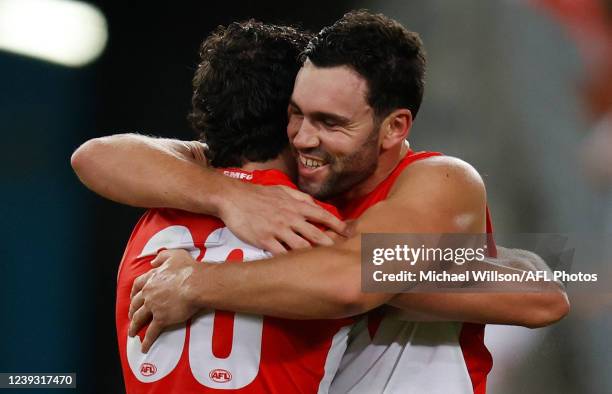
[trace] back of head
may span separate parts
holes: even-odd
[[[232,23],[226,27],[220,26],[202,43],[200,50],[200,61],[193,80],[192,112],[188,115],[193,128],[200,133],[201,139],[208,144],[211,164],[216,167],[238,167],[248,162],[263,162],[277,157],[287,146],[287,108],[296,75],[300,67],[299,56],[309,39],[308,35],[292,27],[271,25],[250,20],[242,23]]]
[[[400,108],[408,108],[414,118],[419,110],[423,95],[426,62],[423,44],[417,33],[408,30],[398,22],[381,14],[374,14],[365,10],[348,12],[331,26],[324,28],[311,40],[303,54],[303,60],[308,59],[317,67],[325,67],[348,66],[357,72],[367,81],[368,87],[367,103],[373,108],[377,118],[382,119],[394,110]]]

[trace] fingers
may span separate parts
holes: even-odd
[[[263,249],[273,254],[274,255],[278,255],[287,253],[288,251],[279,241],[275,239],[271,239],[271,240],[261,242],[261,245]]]
[[[151,321],[152,317],[151,311],[144,305],[134,313],[129,327],[128,334],[131,337],[135,336],[141,329],[144,326]]]
[[[346,239],[346,238],[331,230],[327,230],[323,232],[330,238],[331,238],[334,243],[334,244],[338,242]]]
[[[142,293],[142,291],[139,291],[131,300],[131,302],[129,308],[128,314],[128,318],[131,320],[133,316],[133,314],[141,308],[144,304],[145,299]]]
[[[345,223],[332,214],[316,204],[311,196],[296,190],[282,186],[258,186],[257,191],[239,193],[240,206],[244,201],[249,201],[243,210],[249,214],[234,214],[237,210],[226,210],[234,213],[224,215],[223,219],[228,227],[242,240],[276,255],[286,253],[288,249],[300,249],[309,247],[313,245],[333,245],[332,238],[317,228],[318,223],[344,236],[347,227]],[[157,260],[153,264],[158,267]],[[250,218],[247,222],[244,217]]]
[[[351,237],[357,233],[356,228],[357,230],[358,220],[356,219],[348,219],[350,220],[345,220],[345,230],[343,234],[342,235],[347,238]]]
[[[134,280],[130,295],[130,298],[132,298],[139,292],[140,292],[148,280],[150,275],[152,275],[152,271],[150,271],[138,277]]]
[[[147,329],[145,335],[141,348],[143,353],[147,353],[155,341],[159,336],[163,330],[162,326],[157,320],[153,319],[151,323]]]
[[[279,186],[282,190],[288,194],[293,198],[299,201],[305,202],[310,204],[312,205],[316,205],[312,196],[309,195],[298,190],[285,186]]]
[[[159,254],[152,260],[151,260],[150,264],[155,268],[160,267],[158,266],[162,265],[165,260],[165,258]]]
[[[279,236],[279,240],[285,243],[291,250],[310,248],[311,244],[306,240],[299,235],[289,229],[284,232]]]
[[[331,213],[320,207],[304,204],[301,208],[301,213],[309,220],[321,224],[338,233],[344,235],[347,229],[347,225],[342,221]]]
[[[299,222],[292,227],[293,230],[298,233],[313,244],[317,245],[328,246],[333,245],[334,241],[327,233],[321,230],[312,224],[307,222]]]
[[[169,250],[164,248],[159,251],[157,255],[150,263],[152,266],[156,268],[160,266],[167,260],[172,257],[172,251],[174,250]]]
[[[187,148],[189,152],[195,161],[203,164],[207,164],[206,151],[208,146],[198,141],[191,141],[186,143]]]

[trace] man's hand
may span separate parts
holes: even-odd
[[[319,245],[328,246],[333,244],[332,238],[312,223],[318,223],[344,236],[348,229],[346,224],[329,212],[317,205],[311,196],[285,186],[265,186],[244,184],[236,186],[223,205],[219,213],[220,218],[236,236],[247,243],[275,254],[281,254],[291,250],[308,248],[312,245]]]
[[[201,264],[194,260],[189,253],[183,249],[162,251],[151,263],[155,268],[135,279],[132,289],[129,316],[131,322],[128,335],[134,336],[149,322],[142,345],[142,351],[146,353],[153,343],[166,327],[186,321],[199,310],[194,303],[187,280],[193,271],[196,264]]]
[[[199,141],[192,141],[170,140],[164,140],[167,144],[169,149],[173,150],[177,156],[190,160],[196,163],[204,166],[208,166],[208,159],[206,155],[208,151],[208,145]]]
[[[245,242],[275,254],[283,253],[290,249],[306,248],[311,245],[331,245],[333,240],[314,225],[319,224],[343,235],[345,224],[316,204],[310,196],[287,187],[251,185],[225,176],[207,166],[206,145],[196,141],[189,142],[149,137],[132,134],[124,134],[90,140],[77,149],[71,159],[72,166],[82,182],[95,192],[106,198],[130,205],[149,208],[163,207],[177,209],[220,217],[235,235]]]

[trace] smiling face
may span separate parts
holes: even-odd
[[[366,81],[357,73],[347,66],[325,67],[317,67],[307,60],[297,76],[289,108],[288,136],[297,160],[299,178],[298,182],[301,190],[319,199],[326,199],[342,194],[366,179],[376,171],[380,149],[380,123],[376,124],[373,110],[366,101],[368,87]]]

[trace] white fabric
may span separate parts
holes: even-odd
[[[374,337],[371,341],[366,319],[353,326],[350,342],[337,374],[330,389],[330,393],[370,394],[375,393],[396,394],[473,394],[473,389],[459,342],[462,323],[419,323],[403,321],[388,315],[382,321]]]

